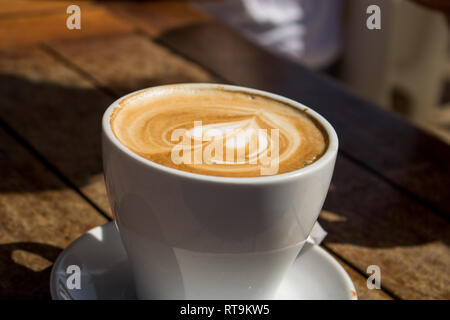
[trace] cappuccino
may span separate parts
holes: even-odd
[[[280,174],[300,169],[316,161],[327,150],[328,138],[322,126],[304,111],[277,100],[265,96],[216,88],[196,88],[180,85],[175,85],[147,89],[122,99],[112,114],[110,122],[113,133],[122,144],[133,152],[155,163],[180,170],[205,175],[229,177],[255,177]]]

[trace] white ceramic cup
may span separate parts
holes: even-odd
[[[249,178],[220,177],[195,174],[166,167],[150,161],[134,153],[120,143],[111,130],[110,116],[123,97],[114,102],[104,113],[102,142],[105,179],[109,199],[123,243],[131,263],[138,297],[142,299],[273,299],[284,275],[300,251],[320,212],[328,190],[333,171],[338,148],[338,139],[334,129],[324,118],[312,110],[295,101],[267,92],[235,86],[211,84],[183,84],[183,86],[207,88],[220,88],[224,90],[245,92],[266,96],[304,110],[322,125],[328,136],[328,149],[318,160],[302,169],[278,175]],[[153,87],[148,93],[157,92],[161,87]]]

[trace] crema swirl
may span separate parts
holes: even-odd
[[[278,101],[262,96],[216,88],[196,88],[180,85],[175,85],[148,89],[127,97],[121,101],[111,116],[111,127],[118,140],[133,152],[156,163],[179,170],[206,175],[232,177],[255,177],[285,173],[302,168],[318,159],[327,149],[327,138],[319,124],[307,115],[304,111]]]

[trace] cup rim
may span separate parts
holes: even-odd
[[[320,169],[335,159],[338,149],[339,144],[337,135],[333,127],[327,120],[314,110],[294,100],[276,94],[261,90],[240,86],[215,83],[181,83],[177,84],[162,85],[150,87],[135,91],[121,97],[114,101],[105,111],[102,118],[102,128],[104,137],[108,138],[110,142],[122,152],[130,158],[145,166],[148,166],[159,171],[172,175],[188,179],[199,181],[232,184],[263,184],[280,182],[298,178],[302,176],[308,175]],[[138,94],[142,92],[180,86],[187,88],[199,89],[203,88],[208,89],[215,89],[231,91],[236,91],[263,96],[289,105],[302,110],[321,124],[328,135],[328,145],[327,149],[318,160],[302,168],[292,171],[268,176],[252,177],[228,177],[207,175],[180,170],[162,165],[147,159],[135,153],[120,142],[113,132],[111,127],[110,118],[114,110],[119,104],[123,100],[130,96]]]

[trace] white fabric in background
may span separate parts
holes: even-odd
[[[197,2],[201,7],[240,32],[244,35],[273,52],[283,55],[291,59],[302,63],[314,69],[318,69],[326,67],[335,61],[341,50],[341,17],[342,11],[341,0],[224,0],[220,1],[203,1]]]

